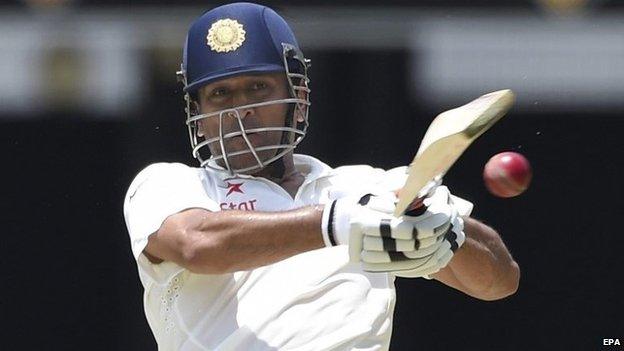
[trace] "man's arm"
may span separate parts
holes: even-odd
[[[163,260],[174,262],[196,273],[209,274],[220,274],[251,269],[273,263],[303,252],[324,247],[321,231],[322,205],[306,207],[284,212],[272,212],[230,211],[212,212],[202,209],[189,209],[168,217],[157,231],[150,236],[144,252],[152,262],[157,263]]]
[[[466,236],[466,241],[457,251],[448,265],[438,272],[431,275],[434,279],[474,297],[484,300],[494,300],[501,299],[515,293],[519,285],[520,271],[519,266],[514,260],[496,231],[488,226],[472,218],[464,217],[464,232]]]

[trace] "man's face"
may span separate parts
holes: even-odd
[[[224,79],[207,85],[201,88],[198,93],[198,101],[200,113],[204,114],[261,102],[289,98],[288,85],[284,73],[268,73],[255,75],[245,75]],[[244,127],[246,131],[257,128],[274,127],[285,127],[288,108],[287,104],[274,104],[260,107],[237,109]],[[247,133],[248,138],[254,148],[271,145],[277,145],[281,143],[283,131],[273,131],[269,132]],[[207,139],[219,136],[219,115],[198,120],[199,135]],[[228,160],[231,168],[240,169],[256,165],[256,161],[252,153],[246,153],[241,155],[229,156]],[[224,143],[225,150],[228,154],[249,149],[243,137],[237,136],[230,138],[225,138]],[[241,131],[238,120],[233,113],[229,114],[225,113],[222,122],[223,134]],[[275,155],[280,150],[275,149],[271,150],[258,151],[259,158],[264,161]],[[222,154],[219,142],[209,144],[212,155],[217,156]],[[220,166],[224,166],[224,162],[220,162]]]

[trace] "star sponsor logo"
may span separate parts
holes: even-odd
[[[256,211],[256,205],[257,199],[252,200],[240,202],[224,202],[220,203],[220,206],[221,210],[233,210],[252,211]]]
[[[226,194],[226,197],[235,192],[238,193],[244,194],[243,189],[242,191],[241,187],[244,183],[245,182],[238,183],[226,182],[226,185],[228,190]]]
[[[223,210],[236,210],[255,211],[256,207],[257,199],[251,198],[250,200],[243,190],[243,185],[246,183],[239,178],[233,177],[235,178],[228,178],[223,180],[223,185],[219,185],[220,188],[224,189],[225,195],[224,202],[220,203],[220,208]],[[235,193],[245,194],[245,196],[241,198],[234,196],[232,200],[225,200],[228,196]]]
[[[233,178],[227,178],[222,180],[222,183],[218,185],[218,187],[223,189],[227,189],[226,196],[225,194],[226,197],[232,194],[233,193],[238,193],[245,194],[245,193],[242,188],[245,182],[239,178],[235,177],[231,177]]]

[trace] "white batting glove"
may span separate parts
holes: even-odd
[[[364,270],[375,272],[395,272],[399,275],[406,273],[413,277],[425,275],[446,265],[452,256],[452,252],[463,243],[463,233],[459,230],[460,235],[454,234],[461,225],[461,221],[450,202],[450,195],[445,187],[440,187],[431,192],[429,197],[425,199],[421,214],[415,217],[403,216],[397,218],[392,215],[395,206],[396,198],[392,195],[363,197],[357,205],[354,199],[339,199],[327,205],[323,218],[324,237],[328,246],[348,244],[351,261],[362,262]],[[448,247],[451,251],[449,258]]]
[[[435,273],[446,266],[451,260],[458,248],[462,246],[465,241],[465,235],[463,231],[464,221],[460,216],[456,216],[452,221],[450,230],[441,238],[441,244],[433,255],[423,264],[414,269],[398,270],[391,272],[398,277],[412,278],[422,277],[430,280],[430,275]]]
[[[454,252],[464,243],[463,222],[453,204],[447,187],[437,187],[433,193],[424,202],[420,212],[414,216],[403,215],[398,219],[411,224],[415,230],[411,245],[403,245],[405,238],[400,231],[395,234],[393,230],[390,237],[377,236],[382,233],[373,226],[364,227],[364,244],[361,256],[364,267],[367,271],[385,272],[392,271],[395,275],[405,277],[425,277],[436,272],[448,264],[453,256]]]

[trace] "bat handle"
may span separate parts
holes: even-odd
[[[424,205],[424,200],[428,197],[432,195],[437,187],[442,184],[442,177],[443,176],[439,175],[435,177],[423,187],[419,193],[419,196],[412,201],[403,214],[410,216],[418,216],[423,214],[428,208]],[[400,190],[398,190],[395,192],[398,198]]]
[[[423,214],[427,209],[427,208],[424,204],[424,199],[426,198],[417,198],[411,203],[405,211],[404,214],[408,216],[419,216]]]

